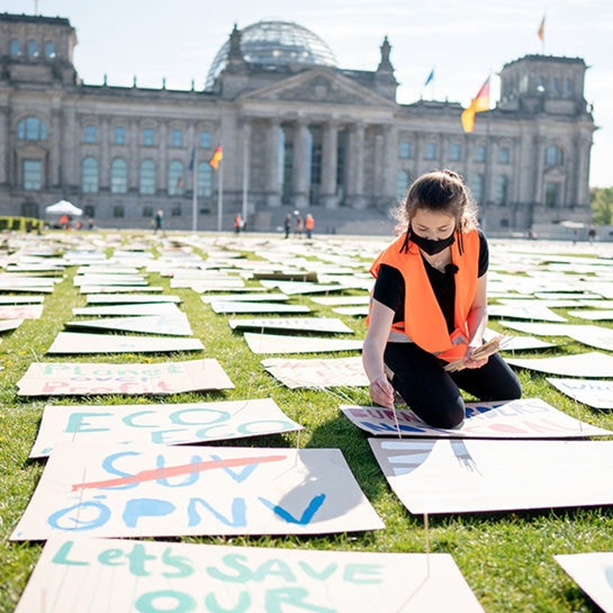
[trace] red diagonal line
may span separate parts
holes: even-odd
[[[91,482],[73,484],[72,491],[83,489],[105,488],[134,483],[139,483],[169,477],[215,469],[226,468],[230,468],[252,464],[281,461],[286,459],[286,456],[277,455],[279,456],[269,456],[249,458],[240,458],[221,460],[213,460],[148,470],[144,470],[130,476]]]

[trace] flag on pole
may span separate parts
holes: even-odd
[[[541,42],[544,42],[545,28],[545,16],[543,16],[538,29],[537,34]]]
[[[435,73],[434,68],[433,68],[428,75],[425,81],[424,86],[424,87],[429,85],[434,79]]]
[[[223,153],[222,146],[218,145],[215,150],[210,160],[209,161],[209,165],[216,170],[218,171],[219,165],[223,158]]]
[[[469,106],[462,112],[461,119],[463,128],[466,133],[473,131],[475,126],[475,117],[477,113],[487,111],[489,110],[490,78],[489,76],[480,89],[476,97],[473,98]]]

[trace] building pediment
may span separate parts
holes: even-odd
[[[314,104],[395,108],[395,104],[389,100],[329,68],[319,67],[288,78],[272,85],[249,93],[240,98],[245,101],[293,102]]]

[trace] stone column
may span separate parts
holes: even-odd
[[[392,124],[387,124],[383,126],[383,155],[382,188],[381,193],[377,195],[382,199],[384,203],[389,201],[390,205],[396,205],[396,184],[398,169],[398,150],[399,146],[398,137],[398,129]]]
[[[339,204],[338,199],[337,181],[338,161],[338,125],[332,121],[324,125],[323,136],[322,167],[322,186],[321,201],[326,209],[337,209]]]
[[[16,147],[11,147],[10,124],[10,107],[7,105],[3,105],[0,109],[0,160],[3,160],[0,164],[0,185],[4,185],[8,183],[14,183],[14,181],[8,181],[8,177],[10,176],[9,169],[10,159],[9,151]]]
[[[44,181],[44,184],[52,189],[60,187],[62,183],[60,175],[62,165],[61,154],[61,148],[60,144],[64,139],[61,110],[57,108],[53,108],[51,115],[51,133],[55,136],[50,144],[50,149],[47,163],[48,167],[45,174],[48,182]],[[72,177],[69,183],[80,186],[80,172],[76,177]]]
[[[357,122],[352,127],[350,131],[350,154],[349,158],[350,174],[348,187],[350,194],[349,199],[349,203],[352,208],[358,209],[362,209],[366,207],[366,201],[364,195],[363,185],[364,179],[364,157],[365,135],[365,125],[361,122]]]
[[[577,139],[576,149],[577,153],[576,155],[577,161],[575,165],[575,172],[573,178],[576,187],[575,192],[575,204],[582,207],[587,206],[589,211],[590,196],[589,193],[589,154],[592,143],[591,136],[584,134],[580,134]]]
[[[309,188],[307,184],[307,179],[308,175],[307,170],[311,161],[307,151],[308,137],[308,124],[306,120],[301,119],[296,123],[294,135],[293,157],[292,196],[293,204],[297,209],[307,208],[309,200]]]
[[[110,168],[111,164],[109,144],[109,116],[101,116],[100,137],[101,141],[100,150],[99,177],[99,188],[106,190],[110,190]]]
[[[250,212],[248,204],[250,184],[250,156],[251,134],[252,128],[250,120],[246,118],[243,120],[242,129],[242,150],[241,154],[242,162],[242,169],[241,173],[242,177],[242,204],[241,208],[243,221],[248,222],[248,215],[255,212],[255,210]]]
[[[157,190],[163,195],[167,195],[168,191],[167,181],[168,179],[168,164],[167,160],[168,154],[168,144],[167,140],[168,134],[168,128],[167,121],[161,120],[159,127],[159,141],[157,149],[158,153],[158,166],[156,174]]]
[[[126,128],[126,137],[128,144],[128,154],[129,158],[128,163],[128,190],[139,193],[140,189],[140,167],[142,160],[139,154],[138,137],[138,130],[137,121],[133,119],[130,119]]]
[[[267,140],[267,164],[268,170],[266,190],[266,202],[268,207],[279,207],[281,204],[281,182],[280,178],[282,170],[280,167],[279,153],[280,121],[276,118],[270,118]]]

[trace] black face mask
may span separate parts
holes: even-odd
[[[437,240],[428,239],[417,235],[412,231],[410,233],[410,240],[428,255],[434,255],[439,253],[451,245],[455,242],[455,232],[445,239]]]

